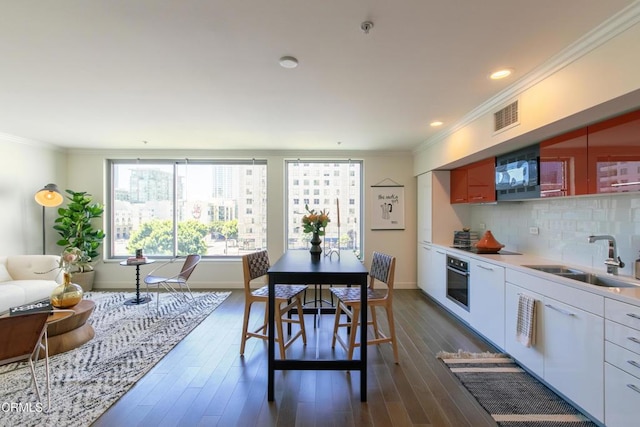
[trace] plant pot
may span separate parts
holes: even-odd
[[[81,286],[81,287],[84,292],[92,291],[95,277],[95,270],[90,271],[73,273],[73,277],[72,275],[73,282]]]

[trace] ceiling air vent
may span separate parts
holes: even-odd
[[[497,132],[518,124],[519,123],[518,108],[518,102],[517,100],[512,103],[494,113],[494,132]]]

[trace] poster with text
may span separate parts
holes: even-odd
[[[371,230],[389,230],[404,229],[404,186],[371,186]]]

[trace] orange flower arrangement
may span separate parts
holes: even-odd
[[[318,233],[318,235],[324,235],[324,229],[330,221],[327,211],[323,210],[318,213],[313,209],[309,209],[308,205],[305,205],[305,208],[308,214],[303,216],[302,220],[303,226],[303,231],[306,233]]]

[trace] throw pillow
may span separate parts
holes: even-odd
[[[5,265],[4,264],[0,264],[0,283],[3,282],[12,281],[13,279],[7,270]]]

